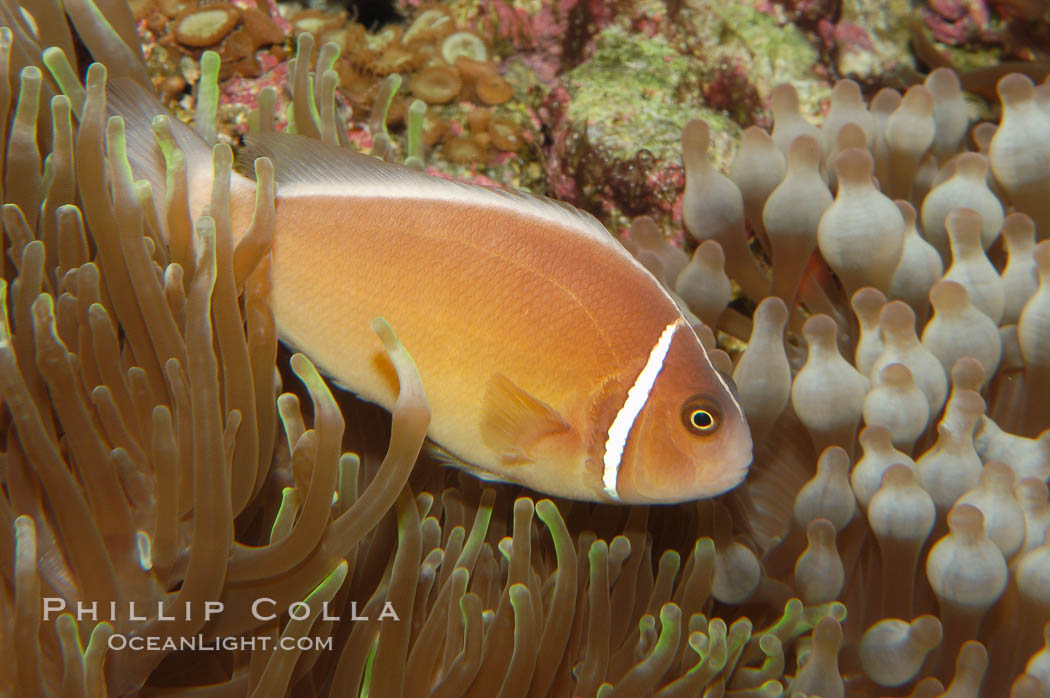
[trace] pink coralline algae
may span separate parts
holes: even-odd
[[[564,30],[564,22],[559,17],[567,16],[567,12],[562,12],[557,4],[543,3],[538,13],[532,13],[505,0],[483,0],[482,7],[483,13],[490,15],[494,21],[496,29],[495,36],[509,42],[516,48],[523,50],[536,50],[547,44],[556,45],[559,29]]]
[[[677,163],[668,168],[660,168],[649,151],[642,149],[629,158],[618,158],[601,145],[592,143],[588,137],[586,126],[572,120],[568,115],[569,93],[563,86],[551,91],[540,110],[540,117],[551,126],[552,142],[547,154],[546,170],[548,191],[555,197],[573,204],[604,220],[617,213],[633,216],[645,213],[656,216],[672,214],[673,193],[684,187],[684,172]]]
[[[261,68],[261,75],[256,78],[248,78],[237,76],[232,77],[222,83],[220,89],[220,106],[252,110],[258,108],[258,93],[265,87],[275,87],[277,96],[277,108],[275,112],[278,128],[284,129],[287,96],[282,88],[288,84],[288,64],[265,52],[259,52],[258,57]],[[238,132],[247,133],[247,122],[243,121],[236,124]]]
[[[838,14],[837,4],[830,0],[770,0],[758,3],[756,9],[776,17],[781,14],[774,9],[773,5],[782,5],[793,17],[793,21],[803,27],[810,28],[822,20],[829,21]]]
[[[617,12],[616,3],[603,0],[558,0],[542,3],[537,11],[533,12],[518,6],[511,0],[481,0],[482,15],[491,18],[492,33],[497,39],[509,42],[513,47],[527,56],[526,61],[543,81],[550,81],[563,71],[579,63],[587,55],[592,38],[613,22]]]
[[[571,129],[567,117],[570,97],[568,91],[560,86],[553,89],[546,98],[538,111],[538,115],[543,122],[550,125],[553,142],[548,155],[547,168],[547,184],[549,192],[556,198],[567,201],[575,201],[579,197],[576,182],[563,165],[567,155],[566,141]]]
[[[648,150],[640,149],[630,158],[617,158],[600,144],[596,145],[589,140],[586,130],[577,129],[567,118],[556,122],[553,142],[548,154],[547,169],[547,183],[549,191],[556,197],[569,202],[604,220],[618,214],[630,217],[645,214],[661,217],[668,216],[674,219],[674,193],[684,188],[684,171],[680,165],[674,164],[660,168],[655,158]]]
[[[747,68],[736,61],[728,61],[715,66],[703,76],[701,88],[705,104],[712,110],[726,113],[737,123],[743,126],[750,126],[760,122],[765,111],[763,101],[756,88],[749,78]]]
[[[993,38],[989,32],[990,11],[984,0],[929,0],[923,14],[924,22],[938,41],[951,45],[959,45],[978,40],[986,40]]]
[[[873,50],[873,45],[867,31],[862,27],[845,19],[833,24],[829,19],[820,19],[818,23],[818,32],[823,42],[830,48],[837,48],[841,50],[859,49],[864,50]]]

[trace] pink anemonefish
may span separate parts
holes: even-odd
[[[264,155],[274,162],[277,186],[272,266],[272,307],[281,340],[305,354],[334,381],[365,399],[389,408],[397,395],[397,377],[369,323],[377,316],[385,317],[416,361],[433,412],[429,434],[447,461],[486,479],[520,483],[541,492],[574,499],[634,503],[670,503],[718,495],[740,484],[752,459],[752,441],[740,406],[668,292],[593,217],[566,204],[530,195],[450,181],[297,135],[255,136],[239,159],[244,164]],[[151,181],[157,207],[164,207],[165,169],[151,129],[152,118],[166,112],[149,92],[126,80],[109,87],[110,111],[125,117],[129,156],[135,176]],[[208,201],[213,177],[209,146],[172,116],[171,127],[186,157],[190,212],[197,217]],[[243,236],[252,212],[256,184],[235,172],[230,186],[234,244]]]

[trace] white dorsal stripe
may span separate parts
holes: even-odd
[[[662,369],[674,335],[677,329],[685,324],[681,317],[666,326],[651,351],[646,363],[628,393],[624,404],[616,415],[609,429],[603,457],[603,484],[606,493],[614,500],[619,500],[617,486],[620,466],[628,437],[638,416],[645,405],[657,378]]]
[[[279,198],[293,198],[299,196],[329,196],[341,199],[396,199],[400,205],[408,205],[411,198],[500,210],[539,219],[576,232],[622,254],[625,260],[635,261],[596,218],[566,203],[522,192],[482,186],[441,178],[399,165],[383,162],[373,157],[344,148],[333,147],[316,140],[289,134],[257,134],[247,138],[246,146],[238,156],[241,167],[251,172],[249,165],[258,156],[269,156],[274,162]]]

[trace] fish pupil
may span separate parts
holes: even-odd
[[[705,410],[694,410],[691,415],[691,421],[694,427],[701,430],[709,429],[714,423],[713,416]]]
[[[689,432],[697,436],[709,436],[718,429],[720,413],[713,400],[708,396],[701,394],[692,397],[683,403],[680,416],[682,423]]]

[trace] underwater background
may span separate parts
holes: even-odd
[[[169,0],[0,0],[0,113],[4,122],[0,276],[0,696],[597,696],[975,696],[1050,697],[1050,82],[1050,7],[1042,0],[831,1],[559,0],[314,4]],[[430,416],[418,372],[392,327],[375,324],[400,381],[393,417],[326,382],[307,357],[280,346],[269,302],[274,174],[260,169],[252,226],[236,247],[230,241],[229,171],[247,133],[290,130],[448,177],[523,189],[567,202],[597,217],[679,302],[718,369],[731,376],[753,433],[755,458],[745,484],[718,498],[662,507],[565,501],[446,468],[423,443]],[[193,221],[185,203],[187,162],[168,129],[155,125],[170,183],[164,221],[129,168],[122,122],[107,119],[105,82],[136,80],[215,147],[209,213]]]

